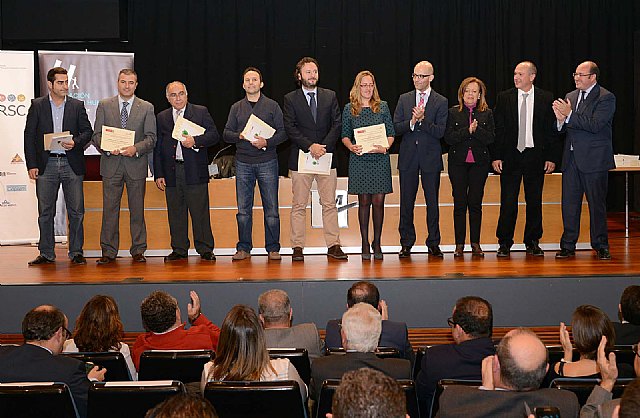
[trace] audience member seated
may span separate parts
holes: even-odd
[[[545,388],[539,389],[548,367],[548,356],[546,348],[542,342],[532,331],[520,328],[513,330],[506,334],[497,347],[497,353],[484,359],[482,365],[482,384],[480,388],[465,386],[450,386],[444,391],[439,400],[440,408],[437,416],[443,418],[498,417],[526,417],[525,402],[532,409],[541,406],[553,406],[558,407],[563,418],[574,418],[578,416],[579,406],[576,395],[570,392],[556,389]]]
[[[254,310],[246,305],[236,305],[229,312],[223,321],[218,348],[214,360],[205,364],[201,381],[201,388],[203,392],[208,381],[271,381],[294,380],[298,382],[304,403],[307,399],[307,387],[290,361],[286,358],[270,359],[266,345],[265,334],[259,319]]]
[[[214,408],[208,400],[197,394],[181,393],[168,398],[146,413],[145,418],[219,418]]]
[[[394,379],[379,371],[368,368],[359,368],[345,373],[333,397],[331,414],[327,414],[327,418],[410,418],[406,413],[406,404],[404,391]]]
[[[631,345],[640,341],[640,285],[633,285],[628,287],[623,291],[618,308],[618,313],[620,322],[614,322],[613,325],[615,332],[617,345]]]
[[[97,366],[87,373],[84,363],[78,360],[58,355],[62,352],[64,342],[70,336],[67,317],[56,307],[49,305],[43,305],[33,309],[27,313],[22,322],[22,333],[26,344],[19,346],[0,346],[0,383],[21,382],[61,382],[68,385],[81,418],[87,417],[87,402],[90,380],[103,381],[106,369],[98,370]]]
[[[414,353],[408,337],[407,323],[388,320],[388,308],[386,302],[380,299],[379,291],[375,285],[366,281],[361,281],[352,285],[347,294],[347,308],[350,308],[356,304],[361,302],[368,303],[379,311],[382,316],[382,331],[377,346],[392,347],[398,349],[402,357],[414,362]],[[325,339],[327,348],[337,348],[342,347],[342,339],[340,333],[340,320],[331,320],[327,323]]]
[[[176,299],[164,291],[154,291],[141,303],[141,315],[143,324],[147,332],[138,336],[133,347],[133,362],[139,371],[140,355],[147,350],[173,350],[216,349],[220,333],[220,329],[201,313],[201,306],[199,297],[195,291],[190,292],[191,301],[188,305],[188,319],[191,325],[190,329],[185,329],[186,324],[182,322],[180,309]]]
[[[123,342],[124,332],[117,304],[111,296],[96,295],[86,303],[76,321],[72,339],[65,341],[62,352],[95,352],[118,351],[122,353],[132,379],[136,381],[137,373],[132,361],[129,346]]]
[[[493,322],[492,307],[489,302],[481,298],[473,296],[467,296],[458,300],[454,308],[452,317],[448,320],[455,343],[451,344],[433,346],[426,350],[421,362],[421,370],[417,376],[416,383],[421,411],[429,411],[437,383],[440,379],[459,379],[480,380],[482,362],[484,358],[495,353],[494,345],[491,338]]]
[[[265,331],[265,335],[266,343],[268,348],[306,348],[311,360],[324,354],[324,344],[320,338],[316,325],[312,323],[303,323],[292,326],[293,313],[287,292],[278,289],[274,289],[265,292],[260,295],[258,300],[259,306],[259,317]]]
[[[341,332],[342,345],[347,352],[343,355],[334,355],[318,358],[312,363],[311,396],[318,400],[323,381],[327,379],[340,379],[345,372],[365,367],[378,370],[396,379],[411,379],[411,365],[408,360],[393,358],[382,359],[373,354],[379,342],[382,325],[382,319],[380,313],[371,305],[367,303],[357,303],[351,307],[343,314]]]

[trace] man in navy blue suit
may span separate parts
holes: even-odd
[[[172,252],[164,258],[166,263],[187,258],[190,245],[188,235],[188,213],[191,213],[194,246],[203,261],[216,261],[213,253],[214,241],[210,222],[208,184],[209,180],[207,148],[216,144],[220,138],[212,118],[206,107],[188,103],[187,87],[181,81],[173,81],[166,86],[166,97],[172,107],[157,114],[157,141],[154,151],[154,174],[157,187],[165,192],[171,239]],[[173,138],[172,134],[176,119],[180,116],[204,128],[204,134],[196,136],[183,133],[180,141]]]
[[[401,248],[399,258],[409,257],[416,238],[414,222],[414,208],[420,177],[426,203],[428,235],[426,241],[429,255],[437,257],[444,257],[439,247],[441,239],[439,225],[439,198],[440,176],[443,169],[441,139],[444,135],[448,112],[448,100],[432,89],[430,83],[434,77],[433,65],[426,60],[415,65],[412,77],[415,89],[400,96],[394,115],[394,126],[397,135],[402,135],[399,153],[398,164],[400,184],[400,213],[399,228]]]
[[[567,94],[565,100],[557,99],[553,104],[558,130],[566,133],[566,138],[562,166],[563,177],[562,198],[562,210],[564,231],[560,243],[561,250],[556,253],[556,258],[569,258],[575,255],[576,242],[579,236],[580,220],[583,197],[586,193],[590,215],[590,235],[591,245],[600,260],[611,260],[609,249],[606,210],[606,201],[608,186],[608,170],[615,168],[612,140],[612,122],[615,111],[616,97],[598,84],[600,72],[598,66],[593,61],[586,61],[578,65],[573,75],[576,89]]]

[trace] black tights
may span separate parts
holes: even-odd
[[[383,221],[384,217],[384,209],[385,193],[377,193],[375,194],[358,194],[358,200],[359,206],[358,215],[363,251],[366,247],[367,253],[369,250],[369,241],[368,237],[369,231],[369,227],[370,207],[373,206],[373,224],[374,236],[372,244],[374,251],[380,250],[380,245]]]

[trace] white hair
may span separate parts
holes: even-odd
[[[343,314],[342,321],[342,326],[346,339],[346,345],[345,349],[354,350],[361,352],[373,352],[377,348],[381,332],[382,325],[382,319],[380,313],[370,304],[361,302],[356,304],[350,308]]]

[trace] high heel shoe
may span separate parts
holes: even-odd
[[[484,257],[484,253],[479,244],[477,243],[471,243],[472,252],[472,256],[477,257]]]
[[[458,257],[463,257],[464,248],[464,244],[457,244],[453,255],[457,258]]]
[[[374,259],[377,260],[383,260],[383,255],[380,244],[378,243],[372,243],[372,246],[374,254]]]
[[[367,261],[371,259],[370,247],[368,243],[367,244],[365,247],[363,244],[362,248],[362,252],[361,256],[362,260],[366,260]]]

